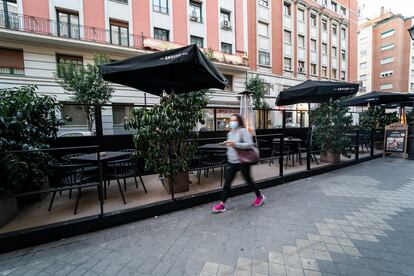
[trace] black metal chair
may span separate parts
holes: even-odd
[[[269,166],[274,163],[274,159],[287,157],[286,158],[286,161],[285,168],[287,168],[288,161],[292,158],[292,163],[294,166],[294,152],[291,148],[291,145],[285,141],[284,140],[283,147],[283,154],[281,157],[280,153],[280,149],[281,143],[277,141],[274,141],[272,150],[271,157],[269,164]]]
[[[265,159],[270,156],[271,156],[272,150],[272,143],[270,140],[266,139],[257,139],[257,142],[260,155],[261,161],[263,164],[263,159]]]
[[[199,164],[197,170],[198,185],[200,183],[201,175],[202,171],[204,171],[204,174],[208,179],[208,175],[210,170],[214,171],[215,168],[220,168],[221,179],[220,180],[220,184],[222,187],[223,179],[227,169],[227,155],[225,150],[219,150],[201,149],[199,152],[200,159],[199,160]]]
[[[123,202],[126,204],[124,193],[123,193],[120,180],[122,179],[124,183],[124,187],[126,190],[126,178],[134,178],[135,182],[136,188],[138,188],[138,183],[136,178],[137,174],[137,163],[135,158],[130,157],[130,158],[119,160],[108,162],[106,163],[105,174],[104,179],[105,177],[105,181],[109,185],[111,180],[116,180]],[[146,187],[142,181],[142,183],[145,193],[147,193]]]
[[[135,149],[123,149],[119,151],[129,153],[130,157],[135,159],[136,163],[136,176],[138,176],[142,185],[143,186],[146,193],[147,193],[147,191],[144,182],[142,178],[142,174],[140,170],[138,165],[137,150]],[[127,189],[125,183],[124,182],[124,187],[125,191]],[[134,175],[135,182],[137,182],[136,178]]]
[[[70,190],[71,191],[74,189],[78,191],[74,211],[74,215],[76,215],[78,208],[79,202],[81,195],[81,190],[84,188],[96,186],[98,187],[98,195],[100,200],[102,201],[101,196],[99,183],[95,182],[88,182],[85,176],[85,168],[89,168],[90,164],[67,164],[57,163],[51,165],[52,169],[51,171],[54,180],[51,184],[51,188],[54,188],[50,204],[49,205],[48,211],[51,211],[56,195],[58,191]]]

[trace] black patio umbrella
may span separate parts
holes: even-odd
[[[344,106],[367,106],[368,104],[373,105],[392,104],[399,105],[403,105],[408,104],[412,105],[412,101],[414,100],[414,93],[389,92],[373,91],[366,94],[361,95],[350,98],[339,102],[339,105]]]
[[[177,94],[211,88],[224,89],[227,84],[227,80],[199,49],[196,45],[191,45],[185,47],[139,56],[108,64],[102,65],[100,69],[104,80],[128,86],[156,95],[161,95],[164,91],[168,93],[173,92]]]
[[[279,94],[276,100],[276,105],[281,106],[302,103],[319,103],[331,100],[336,100],[342,97],[352,95],[358,92],[359,84],[349,83],[343,82],[321,81],[307,80],[307,81],[283,91]]]

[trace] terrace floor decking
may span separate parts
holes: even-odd
[[[0,229],[0,234],[61,222],[98,215],[100,211],[98,195],[96,188],[88,188],[83,190],[79,205],[78,213],[74,216],[73,212],[76,198],[76,191],[74,191],[71,200],[68,195],[68,191],[64,192],[60,195],[57,193],[52,210],[48,213],[48,207],[51,197],[51,193],[41,201],[32,204],[19,211],[18,216],[6,225]],[[127,204],[123,204],[121,196],[115,181],[111,181],[110,185],[107,189],[107,199],[104,204],[104,212],[109,213],[169,200],[172,196],[167,193],[157,175],[145,175],[143,179],[147,189],[148,193],[145,193],[138,179],[139,188],[137,189],[132,178],[127,180],[127,191],[124,191]],[[216,169],[214,172],[210,171],[208,178],[202,175],[200,184],[197,183],[197,175],[195,171],[190,175],[190,191],[176,194],[176,198],[184,197],[220,189],[220,169]],[[262,164],[258,164],[252,167],[252,175],[255,181],[259,181],[279,176],[279,165],[276,160],[270,167],[268,161]],[[284,169],[284,175],[286,175],[306,170],[306,159],[301,166],[297,161],[293,167],[290,160],[287,169]],[[244,180],[239,173],[233,182],[233,186],[245,184]],[[319,163],[319,167],[316,163],[312,162],[311,168],[321,167],[329,165],[329,163]],[[351,159],[341,157],[341,162],[345,162]],[[370,155],[366,153],[360,155],[361,158]],[[252,193],[252,201],[254,197]]]

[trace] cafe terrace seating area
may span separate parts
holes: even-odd
[[[109,149],[99,152],[97,146],[65,147],[58,146],[48,151],[54,158],[48,172],[48,187],[44,189],[47,193],[23,196],[18,199],[22,203],[17,216],[8,223],[0,228],[0,234],[64,222],[94,216],[101,214],[101,207],[104,214],[123,211],[132,208],[145,206],[171,200],[171,196],[164,187],[162,179],[157,175],[145,170],[142,159],[136,157],[136,150],[132,148]],[[288,135],[289,129],[268,132],[278,132],[271,134],[258,134],[256,138],[261,156],[260,162],[251,168],[254,180],[258,182],[308,170],[306,130],[289,130],[300,135]],[[173,193],[176,200],[199,194],[219,190],[223,184],[227,167],[226,148],[218,143],[225,140],[225,136],[216,138],[206,138],[195,141],[198,145],[198,152],[194,155],[189,174],[190,181],[188,191]],[[348,162],[357,158],[362,158],[377,154],[382,152],[370,146],[371,138],[368,134],[361,135],[356,139],[355,133],[350,133],[354,147],[352,155],[348,158],[341,156],[341,162]],[[332,165],[320,160],[320,152],[316,145],[310,145],[309,169],[313,169]],[[233,183],[233,187],[245,185],[244,180],[239,174]],[[69,140],[78,139],[70,136]]]

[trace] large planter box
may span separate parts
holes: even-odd
[[[18,213],[18,208],[17,201],[15,197],[9,197],[11,198],[0,199],[0,227],[2,227],[12,220],[12,219],[16,217]]]
[[[18,200],[18,204],[19,206],[24,205],[30,203],[40,202],[41,201],[48,196],[48,193],[38,193],[40,194],[36,194],[25,196],[19,197]],[[25,192],[33,192],[37,191],[46,190],[50,187],[49,184],[49,179],[47,176],[43,181],[41,186],[34,190],[24,191]]]
[[[178,174],[174,177],[175,182],[174,189],[174,193],[178,193],[185,192],[189,191],[189,182],[190,184],[189,177],[189,173],[187,172],[183,172]],[[170,177],[166,177],[168,178],[162,178],[161,180],[163,184],[164,187],[169,194],[171,194],[172,182],[172,178]]]
[[[333,163],[333,164],[341,162],[340,161],[340,153],[328,152],[330,151],[323,153],[321,151],[320,160],[322,162],[329,163]]]

